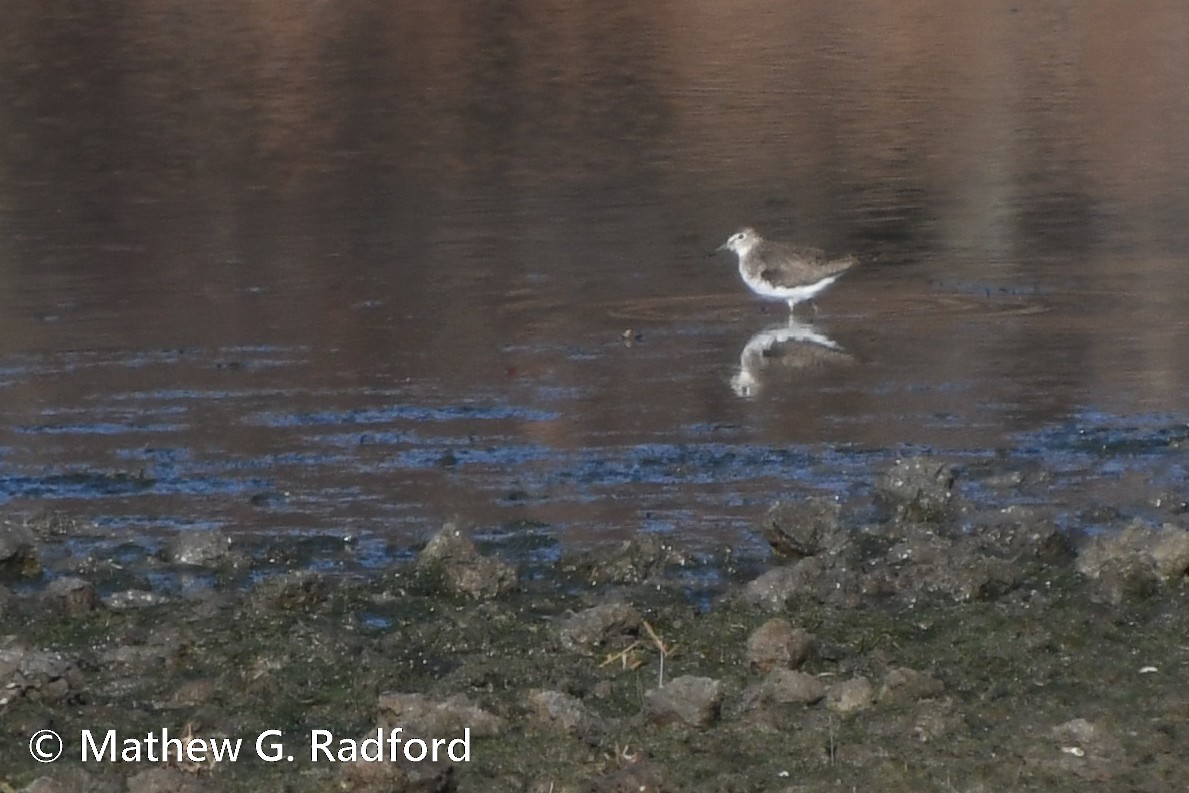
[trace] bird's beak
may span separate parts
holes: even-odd
[[[706,255],[709,257],[712,257],[721,252],[729,250],[728,242],[724,242],[724,243]]]

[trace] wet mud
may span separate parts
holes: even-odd
[[[1182,790],[1189,733],[1184,675],[1189,658],[1189,517],[1164,489],[1136,495],[1161,505],[1156,521],[1099,512],[1110,530],[1087,533],[1062,527],[1041,507],[984,508],[966,496],[1019,478],[930,456],[890,462],[861,498],[791,497],[771,505],[751,529],[767,553],[688,552],[651,533],[590,553],[540,552],[551,543],[532,525],[496,532],[448,523],[425,545],[394,554],[366,574],[310,564],[352,551],[327,544],[196,532],[114,559],[78,558],[61,549],[87,525],[54,514],[7,520],[0,532],[0,743],[7,749],[0,789],[28,791],[378,790],[417,791],[754,791],[880,790]],[[82,730],[103,736],[111,728],[144,754],[146,737],[245,741],[237,762],[156,755],[81,762]],[[404,738],[442,738],[438,762],[366,758],[399,727]],[[39,765],[22,752],[31,736],[49,728],[66,738],[66,754],[54,765]],[[262,760],[254,741],[265,733],[283,743],[293,762]]]

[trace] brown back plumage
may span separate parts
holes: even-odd
[[[776,286],[796,286],[814,282],[823,278],[841,273],[859,263],[854,256],[831,258],[821,249],[797,246],[780,242],[761,240],[749,253],[748,267],[764,280]]]

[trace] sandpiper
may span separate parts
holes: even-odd
[[[822,250],[766,240],[752,228],[742,228],[715,251],[730,250],[737,254],[740,275],[747,286],[762,298],[786,300],[791,313],[797,303],[811,299],[831,285],[845,271],[858,263],[855,257],[830,258]]]

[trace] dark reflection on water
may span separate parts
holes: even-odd
[[[787,320],[767,327],[754,334],[747,342],[740,353],[739,371],[731,378],[731,386],[738,397],[754,397],[766,388],[777,386],[795,388],[795,383],[781,375],[800,374],[806,369],[817,370],[854,364],[856,359],[820,330],[791,317]]]
[[[453,513],[487,526],[534,520],[568,541],[596,542],[640,527],[735,543],[767,500],[789,491],[863,492],[877,469],[898,452],[933,449],[982,460],[1000,450],[1022,465],[1039,457],[1068,473],[1055,485],[1072,504],[1090,481],[1119,480],[1118,466],[1172,481],[1185,472],[1159,439],[1186,425],[1189,259],[1189,19],[1180,5],[1016,4],[653,3],[406,4],[353,3],[8,4],[0,47],[0,501],[9,510],[61,509],[139,531],[220,524],[232,530],[367,534],[405,543]],[[703,255],[743,222],[776,236],[855,253],[867,261],[832,288],[803,339],[780,338],[785,309],[754,303],[730,265]],[[1066,442],[1088,428],[1126,446],[1137,431],[1142,452],[1084,458]],[[1053,490],[1000,496],[1043,501]]]

